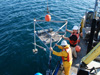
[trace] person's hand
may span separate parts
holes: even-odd
[[[63,38],[64,38],[64,35],[60,36]]]
[[[65,30],[68,31],[68,29]]]
[[[56,43],[55,46],[58,46]]]
[[[53,49],[54,48],[50,47],[50,51],[53,51]]]
[[[81,31],[80,36],[83,37],[83,33]]]

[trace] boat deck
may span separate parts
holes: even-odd
[[[79,44],[81,47],[81,51],[78,53],[77,54],[78,57],[76,58],[77,59],[73,58],[73,63],[70,71],[70,75],[77,75],[78,68],[81,60],[86,54],[87,50],[87,43],[85,42],[86,41],[81,38],[80,39],[80,43]],[[59,70],[57,75],[64,75],[62,69]],[[62,68],[62,67],[61,66],[61,68]]]

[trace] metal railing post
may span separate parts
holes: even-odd
[[[35,46],[34,44],[34,49],[36,49],[36,34],[35,36],[36,32],[35,29],[35,25],[36,19],[34,19],[34,42]]]

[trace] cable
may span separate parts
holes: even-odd
[[[47,1],[47,11],[48,15],[50,12],[49,11],[48,4],[48,0]]]

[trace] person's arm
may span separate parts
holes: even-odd
[[[58,46],[59,49],[63,49],[63,47],[59,45]]]
[[[73,31],[66,29],[66,31],[70,32],[72,35]]]
[[[53,54],[57,56],[62,56],[67,57],[68,56],[67,52],[63,51],[59,52],[54,51],[52,47],[50,47],[50,52],[51,50]]]
[[[56,45],[59,49],[63,49],[63,47],[59,45],[55,44],[55,47]]]
[[[67,57],[68,56],[67,52],[63,51],[59,52],[57,52],[53,50],[53,54],[57,56],[62,56]]]
[[[62,38],[64,38],[66,40],[70,40],[69,37],[66,37],[62,36]]]
[[[79,33],[80,36],[83,37],[83,33],[81,33],[83,32]]]

